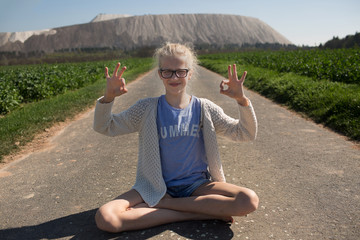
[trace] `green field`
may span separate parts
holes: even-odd
[[[2,115],[0,118],[0,161],[4,156],[17,150],[21,146],[32,140],[35,135],[43,131],[57,122],[62,122],[89,107],[94,105],[96,99],[103,94],[106,82],[104,75],[104,67],[108,66],[111,72],[116,65],[116,61],[101,61],[97,62],[63,64],[40,65],[5,67],[0,68],[0,107]],[[135,59],[125,59],[121,63],[127,67],[125,78],[128,83],[141,74],[149,70],[153,67],[153,62],[151,58],[145,58]]]
[[[352,49],[350,50],[308,50],[286,51],[270,51],[235,53],[204,55],[200,57],[201,65],[226,77],[227,75],[227,65],[234,63],[238,63],[240,70],[247,70],[248,74],[245,83],[247,87],[256,91],[267,97],[287,106],[311,118],[317,123],[321,123],[331,128],[336,131],[345,135],[354,140],[360,140],[360,63],[359,59],[360,53],[360,49]]]
[[[310,77],[314,80],[326,79],[335,82],[351,83],[360,84],[360,53],[359,49],[342,49],[324,50],[315,49],[311,50],[282,51],[262,52],[248,52],[240,57],[248,63],[258,67],[266,68],[282,72],[291,72]]]
[[[104,67],[108,65],[110,69],[115,66],[114,61],[99,61],[97,62],[71,63],[18,66],[0,67],[0,114],[5,114],[17,108],[24,103],[28,103],[50,98],[68,91],[79,89],[92,84],[104,76]],[[142,71],[142,67],[151,63],[151,59],[134,58],[125,60],[121,63],[130,69],[126,72]]]

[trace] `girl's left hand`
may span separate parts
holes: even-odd
[[[244,106],[248,106],[249,104],[248,100],[244,93],[243,86],[247,72],[245,70],[244,72],[240,80],[239,80],[237,75],[236,64],[233,64],[232,72],[231,69],[231,65],[228,66],[228,79],[222,81],[220,85],[220,93],[228,96],[235,99],[240,105]],[[227,87],[227,89],[225,89],[225,84]]]

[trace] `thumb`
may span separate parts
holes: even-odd
[[[125,87],[126,83],[124,78],[119,79],[121,80],[121,84],[124,88]]]
[[[128,91],[126,87],[126,83],[124,78],[121,78],[121,84],[122,82],[120,90],[124,92],[125,93]]]

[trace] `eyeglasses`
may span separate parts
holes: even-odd
[[[179,78],[183,78],[187,77],[187,75],[189,71],[189,69],[181,69],[175,70],[163,69],[159,69],[160,73],[163,78],[168,79],[172,78],[172,77],[175,72],[175,75]]]

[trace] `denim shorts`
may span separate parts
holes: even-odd
[[[181,185],[170,187],[167,188],[167,192],[171,197],[176,198],[180,198],[187,197],[191,196],[194,191],[203,184],[211,182],[208,178],[202,178],[198,180],[197,180],[191,184]]]

